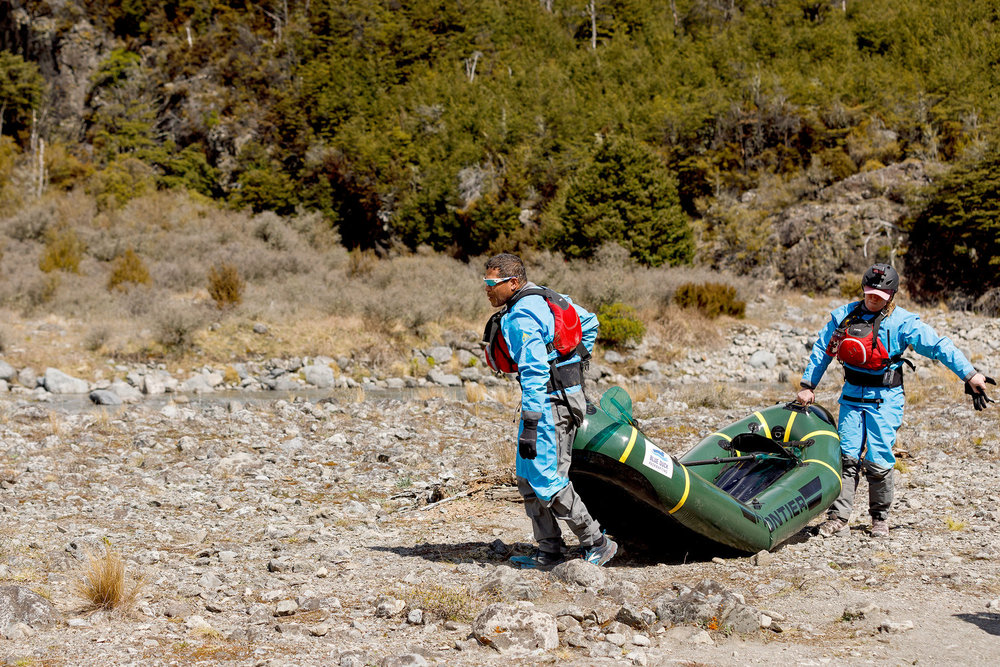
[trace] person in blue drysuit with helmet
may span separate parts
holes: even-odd
[[[565,560],[567,549],[557,520],[565,521],[577,537],[587,561],[603,566],[617,553],[617,544],[603,533],[598,522],[592,517],[568,477],[574,437],[585,413],[586,399],[583,390],[583,369],[579,353],[562,354],[553,349],[556,319],[546,299],[537,293],[525,294],[524,290],[540,290],[537,286],[527,281],[525,267],[517,255],[502,253],[492,257],[486,262],[485,283],[486,295],[494,307],[501,308],[498,331],[487,328],[487,354],[492,368],[494,350],[500,345],[511,366],[501,370],[517,373],[522,392],[516,463],[517,484],[539,548],[533,556],[512,556],[511,561],[518,567],[548,569]],[[560,295],[575,310],[579,320],[579,335],[586,354],[593,349],[598,330],[598,318],[563,295]]]
[[[939,335],[917,315],[896,305],[895,300],[900,281],[898,273],[889,264],[877,263],[868,269],[862,279],[863,300],[849,303],[834,310],[827,324],[819,333],[801,380],[797,401],[808,406],[815,400],[814,390],[834,357],[844,365],[845,382],[839,402],[838,432],[842,451],[842,490],[819,529],[819,534],[828,537],[848,530],[856,490],[862,471],[868,481],[872,537],[885,538],[889,536],[888,516],[893,498],[894,443],[903,417],[904,400],[902,366],[910,363],[901,356],[910,346],[919,354],[941,362],[966,383],[966,393],[972,394],[976,410],[983,409],[989,399],[985,393],[987,381],[992,382],[976,369],[948,338]]]

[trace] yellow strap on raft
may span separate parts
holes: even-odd
[[[789,438],[791,433],[792,425],[796,417],[797,413],[793,411],[790,414],[790,416],[785,428],[785,432],[783,442],[789,442]]]
[[[637,438],[638,432],[635,427],[631,427],[631,435],[628,443],[622,455],[619,460],[620,462],[624,463],[631,452],[633,448]]]
[[[668,510],[668,514],[672,514],[679,510],[685,503],[690,491],[690,480],[688,471],[686,467],[680,464],[681,469],[684,471],[685,479],[685,490],[680,500],[672,509]]]
[[[772,436],[771,435],[770,429],[763,415],[758,411],[754,412],[754,414],[758,419],[764,429],[765,435],[769,440]]]
[[[843,483],[841,477],[832,466],[830,466],[827,462],[817,459],[808,459],[803,461],[803,463],[817,463],[827,468],[834,474],[842,488]]]
[[[827,430],[820,430],[809,433],[800,440],[804,441],[808,440],[813,437],[823,435],[833,437],[840,441],[839,434],[835,432]]]

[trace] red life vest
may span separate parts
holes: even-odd
[[[519,371],[516,361],[512,358],[500,326],[500,319],[511,310],[516,302],[525,296],[538,295],[544,298],[554,317],[554,333],[553,340],[545,346],[550,353],[555,350],[561,358],[568,358],[578,351],[583,356],[590,356],[582,344],[582,326],[576,309],[561,295],[547,287],[533,287],[520,290],[507,302],[505,308],[493,314],[488,321],[484,332],[485,354],[488,365],[494,371],[500,373],[515,373]]]
[[[878,330],[884,314],[880,313],[870,320],[862,319],[863,310],[860,304],[838,325],[826,349],[826,353],[849,365],[866,370],[881,370],[887,368],[892,360],[887,349],[878,337]]]

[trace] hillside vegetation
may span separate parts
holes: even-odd
[[[1,14],[0,88],[3,92],[0,196],[9,211],[52,191],[86,190],[102,211],[118,210],[136,195],[179,187],[236,208],[287,215],[300,211],[317,211],[347,247],[395,251],[427,246],[462,259],[501,249],[541,248],[587,259],[605,242],[619,243],[642,265],[683,264],[698,258],[698,240],[716,233],[710,207],[766,183],[794,184],[792,196],[801,198],[848,176],[912,158],[963,165],[942,193],[914,193],[931,212],[913,216],[920,230],[959,225],[960,238],[995,235],[987,218],[973,215],[941,221],[949,204],[996,161],[999,68],[988,54],[1000,53],[1000,2],[976,0],[675,0],[663,4],[626,0],[263,0],[78,0],[64,3],[18,0]],[[75,87],[65,79],[68,45],[91,50],[90,67],[77,56]],[[983,280],[960,283],[974,297],[997,285],[994,271]],[[751,253],[738,270],[750,271],[767,256]],[[998,261],[992,254],[974,259],[980,271]]]

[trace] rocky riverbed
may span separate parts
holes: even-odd
[[[896,498],[888,541],[869,538],[864,484],[849,534],[823,540],[805,531],[771,553],[665,560],[642,550],[623,551],[606,569],[573,562],[546,573],[513,571],[508,556],[530,550],[530,526],[509,479],[517,391],[503,379],[474,391],[399,395],[362,391],[296,392],[291,386],[251,400],[235,391],[208,401],[206,394],[166,393],[156,401],[126,377],[139,400],[115,406],[64,403],[44,386],[18,384],[0,402],[0,657],[12,664],[498,665],[543,662],[566,664],[988,664],[1000,659],[1000,474],[997,406],[976,414],[951,375],[927,361],[907,384],[911,399],[900,435]],[[764,405],[791,398],[798,367],[827,304],[806,312],[783,311],[780,325],[735,324],[726,344],[651,365],[640,350],[596,364],[593,396],[614,381],[627,381],[637,399],[635,413],[652,441],[679,455],[704,435]],[[143,579],[136,604],[127,613],[91,611],[77,592],[89,556],[107,548],[123,555],[128,579]],[[997,322],[937,310],[928,317],[982,365],[996,360]],[[833,377],[819,391],[820,403],[837,410]]]

